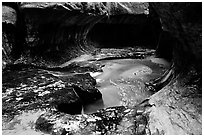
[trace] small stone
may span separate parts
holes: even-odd
[[[135,112],[137,112],[137,115],[143,115],[141,114],[145,111],[141,109],[139,109]]]
[[[123,112],[127,113],[131,111],[131,110],[132,109],[128,109]]]
[[[17,100],[18,101],[19,101],[23,99],[24,98],[20,97],[15,99]]]

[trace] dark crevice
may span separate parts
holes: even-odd
[[[27,111],[41,109],[47,111],[40,116],[38,120],[34,122],[37,130],[44,131],[48,133],[57,134],[75,134],[68,131],[66,131],[73,119],[78,118],[75,114],[81,114],[83,110],[91,120],[84,117],[76,121],[84,120],[85,125],[77,134],[82,133],[91,133],[94,131],[101,131],[101,134],[112,134],[110,130],[114,127],[113,134],[121,134],[117,130],[125,130],[127,123],[126,118],[131,118],[131,130],[130,134],[147,134],[147,130],[156,124],[151,122],[159,111],[161,106],[166,118],[170,116],[169,109],[177,110],[171,114],[187,109],[192,110],[192,117],[198,115],[198,119],[201,113],[194,112],[200,105],[202,86],[202,46],[201,42],[202,34],[202,16],[202,3],[148,3],[146,8],[144,3],[138,6],[137,3],[74,3],[70,2],[64,3],[13,3],[5,2],[1,4],[9,11],[4,12],[5,21],[2,22],[2,41],[3,55],[2,60],[5,65],[3,72],[3,87],[2,91],[3,115],[12,117],[22,114]],[[187,120],[180,118],[181,122],[177,125],[183,128],[182,122],[186,122],[191,129],[178,131],[173,131],[173,133],[195,133],[201,129],[193,129],[201,126],[195,122],[195,128],[191,124],[191,119]],[[120,103],[115,102],[123,106],[107,109],[109,107],[105,101],[106,99],[111,101],[117,97],[114,92],[120,92]],[[161,134],[172,133],[169,130],[163,131],[163,124],[167,124],[162,119],[157,119],[162,126],[156,128],[156,134]],[[89,115],[89,105],[93,105],[99,103],[104,109],[97,105],[97,112]],[[140,90],[142,94],[148,92],[148,99],[142,96],[142,99],[138,101],[137,97],[140,98]],[[106,68],[116,72],[110,71],[106,74],[114,77],[103,77],[102,72],[106,73]],[[108,98],[102,94],[105,88],[108,92]],[[123,69],[123,64],[114,60],[119,59],[125,62]],[[11,20],[6,16],[10,14],[11,17],[15,16],[15,19]],[[99,119],[92,121],[94,115],[99,117]],[[57,132],[55,129],[61,128],[62,125],[63,130]],[[142,67],[136,61],[140,62],[145,62]],[[130,117],[121,111],[132,114]],[[129,63],[128,60],[139,59]],[[153,62],[156,66],[146,64]],[[157,69],[159,74],[156,73],[152,68]],[[69,117],[72,119],[63,119],[64,116]],[[118,81],[116,77],[122,77]],[[59,121],[67,123],[59,124]],[[144,79],[140,73],[145,75]],[[147,110],[151,108],[156,111]],[[176,115],[173,121],[177,120]],[[95,106],[90,106],[92,110]],[[122,125],[121,120],[126,125]],[[90,126],[95,126],[91,130]],[[131,103],[125,103],[130,100]],[[137,11],[139,8],[142,12]],[[165,104],[173,104],[169,106]],[[199,105],[192,105],[196,103]]]
[[[13,36],[14,41],[15,39],[14,44],[12,48],[11,56],[15,59],[19,58],[25,49],[25,44],[26,30],[24,14],[21,9],[20,7],[20,3],[18,2],[3,2],[2,5],[10,7],[14,9],[16,13],[16,20],[15,24],[16,25],[12,24],[15,28],[12,29],[13,33],[12,31]],[[5,25],[7,25],[6,23]]]
[[[56,108],[59,112],[64,112],[65,113],[74,115],[75,114],[81,114],[82,108],[82,104],[78,102],[75,103],[67,104],[66,103],[62,103],[57,105]]]
[[[158,44],[156,49],[156,53],[157,57],[162,58],[164,58],[170,62],[172,61],[173,55],[173,45],[175,44],[176,40],[175,38],[171,36],[171,34],[165,31],[162,31],[162,33],[160,35]],[[167,51],[169,52],[166,52]]]
[[[87,38],[98,45],[99,48],[116,48],[133,47],[137,46],[151,48],[155,49],[157,45],[159,38],[161,27],[159,20],[153,20],[147,16],[145,15],[120,15],[116,16],[110,16],[109,18],[105,18],[96,24],[94,26],[89,32]]]

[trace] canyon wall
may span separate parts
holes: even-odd
[[[15,58],[19,58],[21,54],[28,55],[28,54],[32,56],[32,63],[34,57],[42,57],[43,59],[52,61],[59,64],[85,53],[92,53],[95,49],[95,47],[127,47],[144,46],[152,48],[156,47],[158,40],[161,26],[158,17],[150,17],[149,14],[148,3],[85,3],[14,3],[12,5],[9,3],[3,3],[3,8],[9,8],[15,11],[20,11],[15,14],[14,20],[19,16],[22,18],[18,21],[20,25],[13,25],[17,22],[10,23],[10,18],[4,17],[2,25],[15,27],[11,29],[25,28],[16,34],[12,33],[12,39],[17,39],[14,37],[18,36],[22,39],[19,43],[13,42],[8,42],[5,44],[16,45],[11,47],[18,47],[16,51],[14,51],[16,55]],[[7,10],[3,11],[9,13],[11,17],[13,13]],[[5,52],[5,56],[9,56],[10,52]],[[7,34],[4,35],[6,38]],[[3,39],[3,41],[7,41]]]

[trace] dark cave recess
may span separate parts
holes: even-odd
[[[88,11],[93,14],[87,14],[86,9],[82,9],[83,13],[75,9],[69,10],[61,8],[60,6],[52,7],[52,4],[44,7],[42,3],[39,4],[42,8],[38,7],[38,3],[25,3],[17,4],[17,6],[12,6],[8,3],[3,3],[4,6],[9,6],[15,9],[18,9],[18,15],[21,19],[15,29],[19,27],[24,28],[23,34],[27,34],[21,36],[21,40],[17,43],[8,43],[8,45],[14,45],[15,55],[19,57],[23,53],[30,53],[32,57],[43,58],[47,61],[62,63],[85,53],[90,53],[97,48],[115,48],[138,47],[154,49],[158,49],[157,55],[171,61],[172,56],[171,55],[172,46],[169,46],[167,51],[165,47],[165,42],[159,45],[159,41],[163,41],[159,38],[165,38],[164,42],[170,37],[161,37],[162,31],[162,25],[159,16],[150,10],[150,14],[145,14],[145,4],[141,4],[144,8],[140,10],[140,4],[138,5],[139,13],[130,13],[126,11],[122,11],[118,12],[114,7],[108,16],[100,10],[96,13],[92,11]],[[137,2],[132,5],[137,6]],[[114,10],[116,10],[118,14],[115,14]],[[2,25],[6,25],[4,21]],[[5,53],[9,56],[10,53]],[[100,6],[96,8],[100,8]]]
[[[35,102],[37,97],[37,105],[41,110],[43,103],[46,108],[47,102],[51,103],[50,107],[54,106],[58,110],[57,114],[47,111],[37,119],[34,120],[31,128],[32,130],[34,124],[41,127],[40,129],[43,133],[46,128],[44,125],[50,127],[50,123],[56,123],[55,127],[50,129],[51,134],[56,131],[55,128],[60,129],[57,134],[63,134],[68,125],[64,118],[75,118],[75,116],[69,116],[65,113],[77,114],[81,112],[82,103],[69,105],[69,93],[77,92],[79,96],[91,97],[92,92],[85,96],[80,90],[89,91],[89,82],[87,83],[87,76],[82,78],[77,77],[76,80],[68,81],[67,78],[63,81],[55,76],[51,77],[47,74],[39,72],[45,77],[35,77],[29,75],[31,83],[28,90],[21,81],[16,81],[20,78],[6,67],[7,63],[14,65],[13,68],[18,70],[17,64],[21,69],[21,64],[39,68],[45,68],[45,70],[61,70],[66,71],[69,67],[60,68],[59,66],[70,60],[85,54],[95,54],[95,49],[106,48],[112,53],[111,48],[122,48],[138,46],[156,49],[156,53],[157,57],[168,59],[171,63],[171,67],[159,78],[146,83],[147,90],[153,91],[154,95],[138,104],[135,102],[136,107],[127,110],[131,112],[135,112],[132,118],[122,112],[128,111],[121,109],[102,110],[101,114],[108,114],[104,116],[109,120],[101,119],[102,124],[97,121],[93,121],[92,115],[88,115],[91,119],[87,130],[74,122],[74,126],[80,126],[78,133],[94,133],[88,129],[93,125],[94,131],[97,123],[101,127],[100,134],[113,129],[113,133],[107,132],[105,134],[121,134],[116,128],[120,127],[122,134],[128,129],[140,130],[142,134],[202,134],[202,29],[202,3],[185,2],[181,3],[164,2],[148,3],[125,2],[101,3],[77,3],[73,2],[61,3],[39,3],[35,2],[31,3],[2,3],[3,6],[8,6],[17,12],[12,12],[2,11],[5,16],[2,21],[3,31],[2,36],[3,57],[2,61],[5,66],[3,72],[8,70],[13,81],[7,81],[12,85],[18,82],[17,90],[7,90],[7,86],[3,86],[3,112],[17,116],[14,112],[16,108],[20,107],[20,112],[28,112],[24,108],[34,110],[33,105],[26,107],[24,102],[30,100]],[[45,100],[41,99],[41,90],[37,90],[39,94],[34,93],[35,89],[31,82],[36,82],[36,78],[38,78],[36,85],[43,84],[47,80],[48,86],[43,86],[43,90],[53,91],[53,100],[50,101],[50,93],[45,94]],[[7,127],[8,122],[3,121],[10,133],[10,130],[14,124],[20,134],[19,127],[25,128],[23,121],[27,118],[20,114],[19,116],[23,118],[19,124],[19,119],[12,119]],[[120,121],[121,126],[115,123],[115,116],[119,115],[125,118]],[[15,99],[17,95],[21,95],[19,91],[21,88],[25,96]],[[59,89],[67,83],[71,89]],[[78,107],[76,110],[71,110],[68,112],[67,108]],[[95,88],[96,81],[92,81],[91,87]],[[87,88],[82,88],[80,85],[85,82]],[[78,88],[74,87],[70,87],[70,83],[76,84]],[[19,73],[24,79],[26,71],[23,73]],[[4,75],[2,79],[5,80],[10,75]],[[11,16],[15,17],[13,23],[9,17]],[[81,101],[91,101],[87,97]],[[70,71],[78,70],[71,66]],[[78,72],[86,71],[88,68],[84,68]],[[109,121],[112,115],[114,121]],[[102,96],[96,92],[98,98]],[[127,121],[127,118],[131,118],[131,122]],[[34,71],[32,71],[31,74],[38,74]],[[148,10],[150,14],[144,14]],[[32,94],[26,94],[29,90]],[[88,119],[84,120],[80,119],[87,123]],[[21,79],[26,83],[28,80]],[[129,134],[139,134],[135,133],[129,132]],[[133,50],[128,53],[135,53]],[[72,130],[72,125],[68,127]],[[129,127],[125,124],[130,123]],[[72,134],[70,131],[65,133]],[[74,77],[71,74],[70,79]],[[94,102],[96,98],[92,98]],[[46,123],[45,117],[48,119]],[[88,67],[84,64],[83,67]],[[8,83],[3,82],[4,85]],[[61,120],[63,124],[59,123]],[[52,80],[51,84],[49,80]],[[121,51],[121,49],[116,50]]]
[[[161,32],[161,24],[159,20],[159,18],[152,18],[144,14],[136,15],[132,15],[124,14],[122,15],[116,15],[104,18],[99,22],[93,26],[90,30],[87,36],[87,39],[95,43],[98,47],[99,48],[116,48],[133,47],[137,46],[155,49],[158,43],[160,34]]]

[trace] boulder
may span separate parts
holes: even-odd
[[[18,114],[22,111],[26,111],[36,109],[49,109],[53,108],[58,110],[58,111],[67,113],[72,114],[77,114],[81,113],[82,105],[93,102],[97,100],[102,98],[101,92],[95,88],[96,82],[89,74],[72,74],[67,76],[61,77],[62,76],[56,77],[52,72],[45,70],[39,69],[23,68],[12,71],[8,69],[3,73],[3,97],[2,101],[3,109],[3,115],[13,116]]]
[[[91,103],[98,100],[102,98],[102,94],[100,92],[95,86],[96,86],[96,82],[94,78],[91,77],[89,73],[85,73],[87,74],[77,74],[73,76],[69,77],[65,77],[63,80],[67,82],[67,85],[73,87],[75,91],[81,99],[85,105],[86,104]]]
[[[74,88],[66,86],[66,83],[61,80],[60,79],[53,76],[52,75],[42,71],[31,71],[26,70],[22,71],[15,71],[2,74],[4,79],[3,84],[3,90],[2,109],[3,115],[7,115],[8,117],[12,117],[21,113],[25,111],[39,109],[56,109],[63,112],[72,114],[81,113],[82,107],[82,103],[80,98],[75,91]],[[8,77],[4,78],[6,74],[7,76]]]

